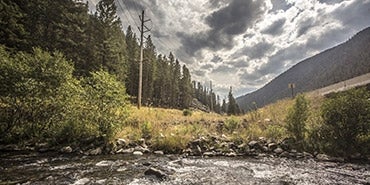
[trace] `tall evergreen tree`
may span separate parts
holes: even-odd
[[[156,58],[156,54],[155,47],[151,39],[151,36],[149,35],[145,43],[144,55],[143,70],[143,92],[142,97],[144,105],[145,104],[152,104],[154,88],[155,75],[157,68],[156,63],[157,65]]]
[[[139,62],[138,64],[139,58],[139,46],[136,40],[137,40],[136,36],[133,32],[131,26],[128,26],[126,33],[127,56],[128,68],[128,78],[126,82],[126,86],[128,94],[132,96],[137,96],[138,92],[139,71]]]
[[[239,109],[238,111],[239,108],[234,97],[233,96],[232,91],[232,87],[230,87],[230,89],[228,97],[229,102],[228,105],[227,114],[230,115],[236,115],[240,113]]]
[[[190,73],[186,65],[183,65],[183,72],[180,85],[180,107],[183,108],[189,108],[189,107],[191,104],[193,97],[192,86],[191,82],[191,78]]]

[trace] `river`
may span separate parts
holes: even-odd
[[[94,156],[62,155],[54,153],[0,153],[0,184],[43,184],[129,184],[133,185],[150,184],[166,184],[170,185],[183,184],[299,184],[370,184],[370,164],[337,163],[331,162],[318,162],[312,159],[302,160],[268,157],[238,157],[234,158],[218,157],[212,158],[190,157],[185,158],[177,155],[146,155],[142,156],[124,155],[106,155]],[[157,170],[159,174],[150,175],[147,169],[152,169]]]

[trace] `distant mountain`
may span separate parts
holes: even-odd
[[[289,83],[295,83],[295,93],[305,92],[314,90],[370,72],[370,27],[358,33],[346,42],[339,45],[300,62],[274,79],[263,87],[256,91],[237,98],[236,100],[241,108],[247,111],[254,107],[253,102],[259,107],[272,103],[278,100],[291,96],[291,91],[288,87]]]

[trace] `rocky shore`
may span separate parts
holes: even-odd
[[[295,159],[314,159],[320,161],[343,162],[356,160],[369,162],[370,158],[359,155],[354,155],[347,159],[329,156],[325,154],[319,153],[300,152],[293,148],[289,144],[289,139],[284,140],[281,142],[275,142],[272,140],[261,137],[256,140],[248,141],[240,141],[238,142],[232,141],[224,135],[220,136],[214,136],[200,137],[190,142],[185,149],[177,153],[173,153],[161,150],[157,150],[148,143],[143,138],[135,142],[131,142],[124,139],[118,139],[113,143],[107,145],[99,139],[86,139],[84,146],[51,146],[46,143],[40,143],[35,145],[27,144],[21,147],[17,145],[0,145],[0,151],[8,152],[21,151],[31,151],[43,153],[48,152],[57,152],[63,154],[74,154],[90,156],[109,154],[128,154],[140,156],[147,154],[161,155],[170,154],[177,154],[184,157],[192,156],[211,157],[219,157],[217,156],[228,157],[246,156],[257,157],[279,157]]]

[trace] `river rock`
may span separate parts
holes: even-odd
[[[139,151],[143,153],[148,153],[151,151],[147,148],[149,147],[137,146],[133,149],[136,151]]]
[[[216,154],[213,152],[205,152],[204,151],[203,156],[210,157],[214,156]]]
[[[307,152],[303,152],[303,156],[306,158],[313,158],[313,155]]]
[[[80,179],[73,183],[73,185],[82,185],[86,184],[90,182],[90,179],[88,178],[83,178],[81,179]]]
[[[112,161],[101,161],[95,164],[95,165],[100,167],[104,167],[111,166],[115,163]]]
[[[68,146],[61,148],[60,151],[62,153],[72,153],[73,150],[72,147]]]
[[[102,149],[103,148],[99,147],[98,148],[90,150],[86,153],[89,155],[98,155],[102,154]]]
[[[154,154],[159,155],[164,155],[164,152],[162,151],[154,151]]]
[[[134,150],[133,155],[142,156],[144,154],[140,151],[135,151]]]
[[[164,180],[168,178],[168,175],[164,172],[158,169],[152,167],[150,168],[143,173],[147,176],[153,176],[159,179],[160,180]]]
[[[230,157],[236,157],[238,155],[234,152],[229,152],[231,153],[226,153],[225,156]]]
[[[320,161],[330,161],[330,156],[329,156],[325,154],[318,154],[317,156],[316,154],[316,159]]]
[[[287,152],[288,151],[283,151],[279,156],[279,157],[283,157],[287,158],[292,157],[291,153]]]
[[[275,151],[273,150],[277,149],[277,147],[278,147],[276,143],[269,143],[267,146],[270,152],[271,151]]]
[[[279,154],[283,153],[284,150],[281,148],[279,147],[275,149],[274,152],[274,153]]]
[[[117,139],[116,143],[118,147],[123,147],[127,145],[128,144],[126,140],[124,139],[120,139],[122,138],[118,139]]]
[[[259,145],[258,141],[253,140],[249,142],[248,145],[252,148],[258,148],[259,146]]]

